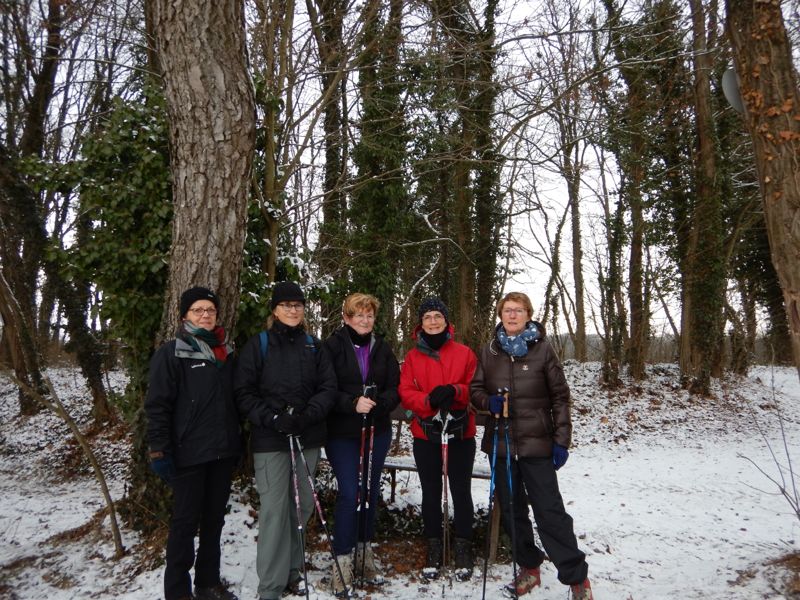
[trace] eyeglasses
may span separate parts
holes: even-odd
[[[421,318],[423,322],[438,321],[444,321],[445,317],[441,314],[435,314],[433,315],[425,315]]]
[[[502,310],[502,314],[507,316],[518,315],[522,315],[527,313],[527,310],[522,308],[506,308]]]
[[[304,309],[304,304],[300,303],[279,303],[277,306],[286,311],[300,311]]]
[[[196,317],[200,317],[207,313],[210,316],[216,316],[217,312],[217,308],[202,308],[196,307],[198,308],[192,308],[188,310]]]

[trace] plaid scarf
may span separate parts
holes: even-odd
[[[176,336],[188,344],[196,351],[203,355],[204,358],[213,362],[219,368],[221,368],[232,351],[231,346],[227,343],[226,334],[222,327],[218,327],[210,331],[201,327],[196,327],[187,320],[184,320],[177,333]]]

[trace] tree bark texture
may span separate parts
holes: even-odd
[[[173,181],[174,212],[169,277],[159,342],[172,336],[179,321],[178,309],[180,293],[194,285],[208,286],[218,293],[221,305],[220,324],[232,329],[239,300],[239,284],[246,224],[247,203],[255,141],[255,109],[253,89],[247,66],[243,2],[235,0],[199,3],[182,0],[153,0],[152,12],[159,62],[162,69],[170,122],[171,170]]]
[[[785,26],[779,0],[726,0],[727,19],[726,26],[733,48],[734,61],[745,111],[745,122],[752,139],[772,259],[783,290],[795,365],[800,376],[800,98],[792,60],[792,49]]]
[[[333,92],[325,103],[323,120],[325,161],[323,190],[324,196],[322,212],[323,217],[318,246],[318,261],[321,273],[335,279],[340,277],[345,254],[342,247],[346,229],[346,200],[342,184],[346,177],[346,152],[347,144],[342,107],[344,88],[337,84],[336,68],[343,52],[342,28],[346,9],[345,3],[340,0],[318,0],[316,4],[319,12],[319,21],[314,29],[320,58],[320,77],[323,89]],[[342,305],[338,298],[325,298],[322,303],[321,312],[324,320],[323,335],[330,335],[339,322],[338,315]]]
[[[711,376],[720,376],[721,362],[714,360],[721,356],[721,322],[725,288],[722,237],[721,197],[715,181],[716,169],[715,132],[711,100],[709,75],[713,62],[706,40],[705,12],[701,0],[690,0],[693,19],[694,81],[694,94],[697,140],[695,163],[695,199],[692,213],[684,276],[686,282],[684,311],[687,315],[682,321],[681,372],[694,392],[708,394]]]

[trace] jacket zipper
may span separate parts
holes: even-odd
[[[512,403],[509,408],[509,418],[511,419],[512,427],[510,443],[513,445],[514,453],[514,459],[518,461],[518,446],[516,438],[516,427],[513,427],[513,415],[514,409]],[[515,383],[514,378],[514,366],[515,360],[513,355],[509,355],[510,361],[510,392],[512,399],[514,396]]]

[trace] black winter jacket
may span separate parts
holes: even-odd
[[[354,438],[360,435],[363,417],[355,411],[354,400],[362,395],[364,385],[353,345],[346,328],[342,327],[324,342],[324,348],[331,360],[337,377],[338,389],[334,406],[328,418],[328,437],[333,438]],[[370,344],[370,367],[365,385],[376,385],[378,389],[375,397],[376,405],[370,413],[373,417],[376,432],[384,432],[389,430],[391,426],[390,413],[399,405],[399,397],[397,389],[399,382],[399,364],[390,346],[380,337],[373,334]]]
[[[239,455],[241,451],[241,440],[238,416],[233,399],[233,370],[232,357],[220,368],[195,351],[183,340],[172,340],[159,348],[151,359],[148,390],[144,405],[147,421],[147,440],[151,451],[161,451],[172,457],[176,467],[185,467]]]
[[[320,342],[315,337],[313,345],[307,342],[306,333],[301,327],[292,328],[276,321],[268,332],[268,346],[266,356],[263,360],[259,335],[255,335],[246,343],[238,359],[234,380],[236,403],[240,414],[251,423],[251,447],[254,452],[288,451],[288,436],[274,428],[272,418],[291,407],[295,414],[302,414],[307,424],[300,438],[304,448],[317,448],[323,446],[326,440],[326,419],[334,402],[336,387],[336,377],[326,353],[322,351]]]

